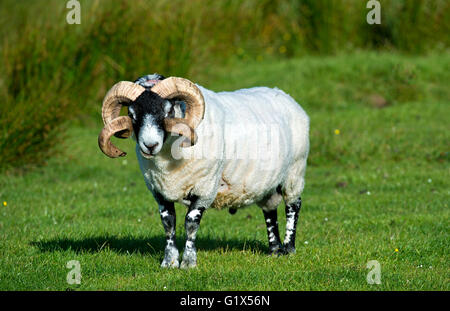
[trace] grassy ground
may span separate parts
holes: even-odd
[[[163,256],[164,238],[156,204],[147,191],[137,165],[131,140],[117,143],[130,153],[126,159],[113,160],[106,158],[96,146],[100,124],[71,126],[65,145],[65,154],[49,160],[48,165],[24,174],[7,174],[0,177],[0,283],[0,289],[63,290],[68,288],[87,290],[449,290],[449,157],[448,108],[449,56],[408,57],[364,53],[323,58],[313,57],[267,63],[242,63],[206,72],[198,82],[215,90],[261,85],[278,86],[294,96],[311,116],[311,153],[297,236],[297,253],[288,257],[271,257],[267,255],[267,238],[262,213],[255,205],[231,215],[226,211],[209,210],[204,216],[198,236],[198,268],[191,270],[163,270],[159,266]],[[82,285],[68,285],[66,263],[71,260],[81,261]],[[368,260],[378,260],[381,266],[381,285],[369,285],[366,281]],[[179,248],[184,240],[183,220],[186,208],[177,205]],[[383,95],[388,105],[382,109],[374,108],[371,94]],[[284,229],[284,208],[279,207],[281,233]]]

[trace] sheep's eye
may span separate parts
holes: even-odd
[[[170,109],[169,114],[168,112],[169,117],[173,117],[172,118],[175,116],[175,112],[174,107],[173,105]]]
[[[136,120],[136,112],[133,106],[129,106],[128,109],[128,115],[132,120],[134,123]]]
[[[132,120],[134,123],[136,120],[134,114],[133,114],[130,112],[128,112],[128,115]]]

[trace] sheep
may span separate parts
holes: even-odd
[[[204,211],[210,208],[228,208],[232,214],[238,209],[255,203],[262,209],[267,229],[270,254],[281,255],[295,253],[295,242],[297,222],[302,203],[301,196],[305,183],[305,173],[309,148],[309,119],[306,113],[292,97],[277,88],[256,87],[229,92],[214,92],[183,78],[154,75],[134,82],[122,81],[114,85],[104,98],[102,108],[103,127],[98,140],[100,149],[109,157],[114,158],[127,155],[111,143],[110,139],[113,135],[119,138],[133,137],[136,142],[136,155],[146,184],[157,202],[165,233],[166,245],[162,267],[189,268],[197,266],[196,236]],[[181,265],[179,261],[179,252],[175,243],[176,234],[175,230],[176,218],[174,206],[175,201],[187,206],[185,221],[186,240]],[[277,208],[283,199],[285,203],[286,221],[286,231],[283,244],[278,229]],[[128,107],[128,116],[119,116],[123,105]]]

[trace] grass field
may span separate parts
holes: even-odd
[[[197,82],[214,90],[226,90],[257,85],[277,86],[289,93],[304,107],[311,117],[311,152],[297,234],[297,254],[284,257],[269,257],[263,213],[254,205],[232,216],[226,211],[208,210],[203,218],[198,237],[198,268],[190,270],[164,270],[159,267],[164,251],[164,237],[157,207],[140,174],[131,140],[116,142],[130,153],[126,158],[113,160],[105,157],[97,147],[97,136],[101,128],[99,120],[82,120],[70,126],[62,155],[49,159],[45,167],[0,175],[0,270],[0,290],[364,290],[450,290],[449,237],[449,117],[450,56],[445,54],[416,57],[384,54],[359,53],[329,57],[308,57],[283,61],[234,63],[222,68],[212,68],[200,76]],[[78,259],[82,270],[82,285],[68,285],[66,262]],[[369,285],[366,280],[368,260],[378,260],[381,266],[381,285]],[[178,244],[181,251],[184,239],[183,221],[186,208],[177,205]],[[387,105],[381,109],[375,107],[371,96],[379,94],[385,98]],[[284,208],[279,206],[280,232],[284,232]]]

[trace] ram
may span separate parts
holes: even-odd
[[[270,252],[276,254],[286,254],[295,252],[296,227],[301,204],[301,195],[305,183],[304,178],[309,148],[309,118],[302,108],[287,94],[276,88],[257,87],[229,92],[214,92],[182,78],[157,76],[149,85],[140,79],[135,82],[122,81],[114,85],[104,98],[102,109],[104,127],[99,136],[99,147],[108,156],[114,158],[127,154],[112,144],[111,137],[127,138],[131,136],[136,140],[136,152],[139,164],[147,186],[157,202],[166,238],[165,254],[161,267],[195,267],[198,259],[195,244],[196,235],[204,211],[210,208],[228,208],[231,214],[238,209],[255,203],[261,207],[267,228]],[[179,262],[179,252],[175,243],[176,216],[173,202],[178,202],[188,206],[185,219],[186,241],[181,266]],[[285,237],[282,245],[278,229],[277,208],[284,199],[287,220]],[[128,116],[120,115],[121,106],[128,106]]]

